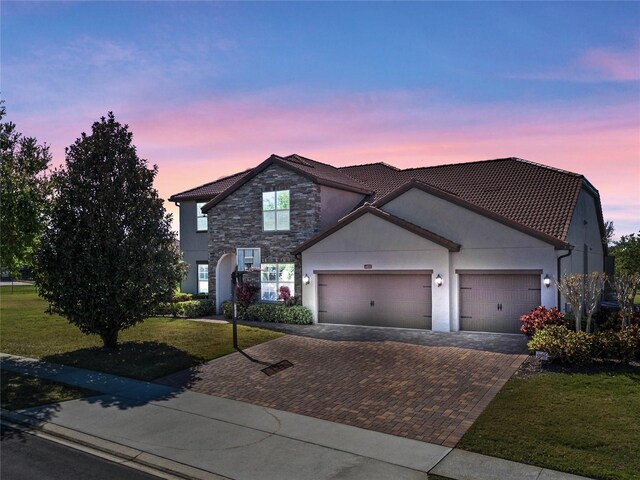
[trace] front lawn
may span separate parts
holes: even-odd
[[[9,410],[14,410],[61,402],[98,394],[99,393],[90,390],[78,388],[48,380],[41,379],[34,377],[17,373],[2,370],[0,373],[1,378],[0,395],[0,404],[1,408]]]
[[[605,479],[628,480],[640,478],[640,367],[614,367],[592,368],[581,373],[567,373],[558,371],[535,374],[525,378],[512,378],[499,393],[457,446],[470,451],[586,476]]]
[[[86,368],[146,380],[151,380],[233,352],[231,326],[227,324],[216,324],[164,318],[152,318],[121,333],[119,350],[111,352],[102,351],[99,337],[85,335],[60,316],[46,313],[48,304],[35,294],[33,287],[14,287],[14,293],[9,292],[11,287],[0,287],[0,352],[43,359],[48,361]],[[238,326],[239,347],[246,348],[279,337],[280,333],[252,327]]]

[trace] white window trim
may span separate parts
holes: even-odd
[[[286,232],[291,230],[291,193],[290,189],[284,189],[280,190],[271,190],[263,192],[262,223],[262,227],[264,232]],[[289,198],[289,208],[285,209],[278,209],[277,196],[278,192],[285,192],[285,190],[288,194]],[[275,193],[275,210],[264,210],[264,193]],[[287,229],[282,228],[278,228],[278,212],[285,212],[283,211],[289,212],[289,225]],[[274,212],[274,219],[275,229],[265,229],[265,223],[264,216],[265,212]]]
[[[197,270],[196,274],[197,278],[197,290],[199,294],[204,293],[208,294],[209,292],[208,282],[209,278],[209,266],[207,262],[199,262],[195,265],[197,265]],[[200,266],[206,266],[207,268],[207,280],[201,280],[200,277]],[[206,282],[206,290],[201,289],[201,283],[203,283]]]
[[[281,282],[277,277],[275,281],[262,281],[262,275],[260,278],[260,301],[273,302],[279,301],[277,298],[279,296],[279,292],[281,284],[285,285],[292,284],[292,290],[291,292],[292,296],[296,296],[295,277],[295,262],[266,262],[263,264],[270,265],[276,265],[276,272],[279,265],[293,265],[293,277],[292,281],[286,282]],[[267,284],[276,283],[276,289],[275,291],[276,295],[276,300],[266,300],[262,298],[262,284]]]
[[[196,202],[196,232],[207,232],[208,230],[208,218],[207,214],[203,214],[201,211],[201,207],[198,205],[203,206],[207,203],[205,202]],[[206,221],[206,225],[205,229],[200,229],[199,226],[199,219],[203,217]]]

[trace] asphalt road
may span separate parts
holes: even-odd
[[[96,480],[112,479],[133,480],[157,480],[159,478],[50,441],[11,429],[3,426],[1,430],[0,455],[0,477],[4,480],[73,480],[77,479]]]

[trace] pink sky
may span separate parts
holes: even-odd
[[[605,219],[614,221],[618,235],[637,231],[639,226],[640,142],[638,105],[613,102],[606,107],[577,109],[574,105],[561,102],[541,108],[531,107],[523,112],[519,106],[506,103],[446,106],[437,101],[437,92],[412,92],[372,93],[347,96],[336,95],[319,102],[282,105],[278,100],[285,92],[269,91],[240,97],[212,98],[182,107],[152,109],[143,105],[122,105],[115,118],[130,125],[140,155],[159,166],[156,188],[165,200],[172,194],[256,165],[273,153],[284,155],[295,152],[336,166],[383,161],[401,168],[514,156],[584,174],[601,192]],[[44,116],[29,123],[33,134],[42,139],[56,139],[50,144],[57,164],[64,158],[64,149],[83,131],[89,131],[94,107],[85,110],[76,109],[54,119]],[[177,230],[177,207],[166,201],[167,210],[174,214],[174,224]]]

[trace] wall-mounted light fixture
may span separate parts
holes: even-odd
[[[310,282],[310,278],[306,273],[303,277],[303,283],[304,285],[308,285]]]
[[[442,286],[443,282],[443,280],[440,274],[438,274],[435,279],[435,282],[437,286],[438,287]]]
[[[551,281],[550,277],[546,274],[543,280],[544,285],[548,288],[550,287]]]

